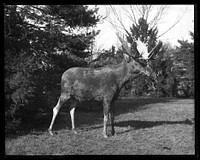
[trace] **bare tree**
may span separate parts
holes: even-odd
[[[145,19],[148,23],[150,28],[153,28],[159,25],[159,23],[163,23],[162,19],[167,12],[169,8],[167,5],[153,6],[155,5],[128,5],[122,6],[115,5],[111,5],[106,8],[107,15],[111,15],[108,17],[108,20],[112,26],[115,31],[116,32],[130,35],[125,25],[125,22],[130,22],[130,25],[137,25],[138,23],[138,19],[141,18]],[[182,18],[185,14],[187,9],[187,7],[183,15],[177,17],[176,21],[167,29],[162,33],[159,34],[157,38],[159,38],[165,34],[175,26]]]

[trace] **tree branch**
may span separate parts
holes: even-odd
[[[182,14],[182,18],[181,16],[180,19],[177,20],[173,25],[160,35],[156,38],[159,38],[165,34],[170,30],[178,23],[180,23],[178,22],[182,19],[185,14],[187,10],[188,9],[186,9],[183,15]]]

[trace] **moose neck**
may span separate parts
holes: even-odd
[[[121,89],[125,84],[131,80],[132,80],[138,77],[141,73],[145,73],[145,75],[147,71],[146,67],[142,67],[139,63],[133,60],[132,61],[128,63],[126,62],[122,62],[121,66],[117,69],[119,69],[116,73],[120,74],[118,76],[119,81],[118,85],[119,83],[119,88]]]

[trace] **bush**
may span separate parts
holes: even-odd
[[[18,56],[14,56],[10,53],[7,53],[5,59],[5,89],[4,87],[5,93],[5,99],[6,103],[5,108],[6,132],[9,130],[15,130],[19,126],[21,117],[19,116],[20,114],[20,109],[22,106],[26,106],[30,100],[33,96],[34,88],[34,83],[32,80],[32,73],[36,68],[35,66],[33,57],[28,56],[25,52],[20,52]]]

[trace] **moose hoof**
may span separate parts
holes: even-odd
[[[52,131],[53,130],[48,130],[49,134],[53,136],[54,135]]]
[[[103,136],[104,138],[108,138],[108,135],[104,134]]]
[[[113,136],[117,136],[117,135],[115,132],[111,132],[112,137]]]
[[[78,134],[79,133],[75,130],[77,129],[72,129],[72,131],[74,134]]]

